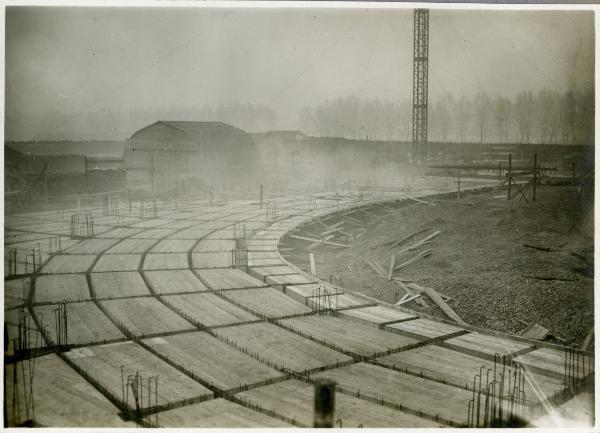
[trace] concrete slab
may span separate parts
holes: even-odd
[[[312,312],[312,310],[299,302],[285,295],[273,288],[269,287],[265,288],[240,290],[232,290],[224,291],[223,294],[226,298],[231,299],[251,309],[251,310],[270,318],[279,318],[299,314]]]
[[[83,345],[105,342],[120,339],[125,339],[125,337],[118,329],[98,308],[92,301],[86,301],[67,304],[68,344]],[[57,343],[54,311],[58,306],[53,304],[33,307],[36,315],[42,314],[42,322],[47,325],[46,330],[51,340],[56,344]]]
[[[445,419],[460,425],[467,421],[467,412],[468,402],[472,397],[472,393],[462,389],[369,364],[359,363],[344,367],[315,374],[313,378],[326,378],[334,380],[344,389],[351,392],[360,392],[360,396],[367,396],[395,404],[400,404],[404,407],[433,416],[439,415]]]
[[[186,240],[172,239],[163,239],[148,252],[153,253],[187,253],[194,245],[197,241],[193,239]]]
[[[91,282],[97,299],[107,299],[134,296],[149,296],[151,295],[144,281],[138,272],[133,272],[111,272],[91,273]]]
[[[35,420],[39,425],[49,427],[126,427],[130,428],[135,427],[135,423],[123,421],[118,415],[119,410],[114,406],[100,393],[56,355],[52,354],[36,358],[34,378]],[[6,365],[7,371],[6,391],[8,398],[6,397],[9,426],[14,426],[26,420],[24,390],[19,390],[18,396],[14,402],[13,378],[14,365]],[[25,380],[29,379],[29,370],[27,366],[23,368],[17,367],[19,373],[23,372],[26,376]],[[19,377],[19,386],[23,383]]]
[[[443,337],[458,332],[465,330],[457,326],[450,325],[440,322],[420,318],[420,319],[397,323],[386,326],[384,330],[391,332],[409,336],[419,339],[427,339]]]
[[[87,281],[84,274],[59,274],[55,275],[45,275],[39,276],[36,280],[35,299],[36,303],[42,303],[47,302],[56,303],[65,300],[69,302],[74,301],[88,300],[91,299]]]
[[[161,271],[147,271],[143,273],[155,293],[159,294],[186,293],[198,292],[202,292],[207,290],[206,286],[202,283],[198,277],[188,270],[165,270]]]
[[[284,330],[274,325],[266,323],[251,324],[215,329],[216,333],[236,343],[238,347],[242,347],[258,355],[262,359],[268,360],[280,366],[299,372],[325,366],[334,365],[338,362],[350,361],[349,357],[305,338]]]
[[[42,269],[42,273],[51,274],[81,273],[85,273],[90,267],[96,259],[96,255],[56,255],[50,259]]]
[[[198,269],[209,268],[227,268],[232,266],[232,256],[231,252],[214,252],[210,253],[192,253],[192,263],[193,267]]]
[[[312,427],[313,423],[314,403],[314,386],[297,380],[289,380],[267,386],[243,392],[236,396],[242,400],[276,412],[290,419],[294,419],[305,426]],[[394,427],[398,428],[435,427],[440,427],[440,425],[432,421],[340,393],[336,393],[335,400],[335,415],[336,427],[341,422],[341,427],[348,428],[364,427],[369,428],[379,428]]]
[[[452,338],[444,341],[443,345],[470,354],[487,356],[493,360],[494,354],[505,355],[509,355],[524,349],[534,346],[529,343],[520,342],[495,336],[473,332],[462,336]]]
[[[187,253],[150,253],[145,256],[143,267],[144,270],[166,270],[189,269],[188,257]]]
[[[179,316],[157,300],[150,297],[143,297],[141,298],[134,298],[118,299],[101,301],[101,303],[112,317],[132,334],[136,336],[142,336],[192,329],[195,327]]]
[[[282,428],[291,427],[290,425],[278,419],[270,417],[261,413],[226,400],[219,398],[200,403],[187,406],[162,412],[158,416],[158,423],[160,427],[171,428],[272,428]],[[154,417],[147,418],[153,422]]]
[[[268,380],[284,376],[276,370],[244,354],[235,348],[204,332],[194,332],[164,337],[144,340],[144,344],[151,346],[156,352],[168,356],[169,361],[184,368],[203,380],[222,390],[237,391],[240,386],[261,384]]]
[[[158,376],[158,404],[162,405],[204,396],[209,397],[213,394],[206,388],[161,360],[133,342],[125,342],[106,345],[94,346],[69,352],[65,355],[83,369],[93,378],[103,384],[115,398],[122,400],[122,376],[126,379],[130,375],[140,374],[146,383],[149,377]],[[136,408],[130,392],[129,407]]]
[[[371,356],[378,353],[410,346],[419,341],[415,339],[386,332],[367,325],[344,319],[330,316],[307,316],[278,321],[300,332],[304,335],[312,337],[350,352],[365,356]]]
[[[312,283],[318,283],[317,279],[315,278],[308,277],[302,274],[290,274],[292,275],[270,276],[266,277],[266,283],[270,285],[278,285],[283,286],[299,284]]]
[[[119,241],[115,239],[86,239],[67,249],[62,253],[67,254],[100,254],[105,250],[109,248]]]
[[[352,320],[356,320],[368,324],[372,324],[378,327],[382,324],[397,321],[402,321],[412,319],[416,317],[415,315],[405,312],[383,306],[378,305],[376,306],[372,306],[341,311],[337,313],[340,317],[346,318]],[[290,288],[289,286],[285,289],[289,292]]]
[[[142,254],[105,254],[100,257],[91,272],[105,272],[128,271],[137,271],[142,257]]]
[[[260,287],[265,286],[265,283],[256,279],[239,269],[202,269],[194,271],[212,290],[221,290],[254,287]]]
[[[202,239],[194,249],[194,252],[215,252],[232,251],[235,247],[235,241],[230,239]]]
[[[200,293],[196,294],[172,295],[162,297],[163,302],[190,317],[197,322],[207,326],[216,326],[227,325],[250,321],[254,320],[258,320],[258,318],[211,293]]]
[[[140,254],[145,252],[153,246],[157,241],[153,239],[124,239],[108,250],[107,250],[105,254],[138,253]]]

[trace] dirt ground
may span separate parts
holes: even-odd
[[[311,250],[315,255],[318,277],[328,281],[331,275],[339,277],[342,286],[391,303],[397,302],[405,293],[397,282],[378,277],[365,260],[377,263],[388,271],[391,253],[397,254],[396,264],[402,263],[429,248],[433,253],[395,272],[394,276],[430,287],[451,298],[448,303],[465,322],[489,329],[516,334],[530,323],[538,323],[568,344],[580,346],[593,325],[593,203],[581,204],[575,187],[539,187],[536,203],[508,201],[504,191],[464,197],[459,202],[434,201],[435,206],[415,202],[403,208],[390,211],[360,237],[351,242],[352,248],[318,247]],[[408,242],[392,248],[380,245],[409,235],[427,227],[431,228],[417,236],[417,241],[436,231],[442,231],[430,244],[398,254],[412,244]],[[309,269],[307,242],[287,239],[284,246],[295,248],[282,254],[302,269]],[[412,301],[402,306],[443,318],[448,318],[430,299],[423,295],[424,307]],[[546,251],[528,247],[524,244],[550,249]]]

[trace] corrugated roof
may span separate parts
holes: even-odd
[[[133,134],[131,138],[137,138],[136,136],[143,134],[144,130],[159,125],[163,125],[177,130],[183,133],[192,141],[206,141],[214,138],[218,139],[227,136],[237,135],[239,137],[248,137],[244,131],[222,122],[206,121],[168,121],[162,120],[154,123],[145,128],[140,129]]]

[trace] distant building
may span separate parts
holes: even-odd
[[[254,142],[246,132],[221,122],[171,121],[158,121],[137,131],[126,142],[124,156],[127,173],[127,182],[129,187],[145,186],[156,192],[188,189],[189,185],[220,188],[230,183],[239,185],[253,180],[260,170],[259,156]]]

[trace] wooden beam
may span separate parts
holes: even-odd
[[[419,199],[410,197],[407,197],[408,199],[419,203],[426,204],[432,206],[436,206],[436,204]]]
[[[583,343],[580,349],[585,351],[589,349],[588,348],[593,341],[594,331],[594,327],[591,327],[590,331],[588,333],[585,338]]]
[[[392,279],[392,275],[394,271],[395,263],[396,259],[396,255],[394,254],[392,254],[390,259],[390,263],[388,275],[388,280],[390,280]]]
[[[416,256],[401,264],[395,267],[395,271],[403,268],[424,257],[426,257],[431,254],[432,250],[428,249],[420,253]]]
[[[310,254],[309,252],[309,257],[311,273],[312,275],[317,276],[316,270],[316,266],[314,254],[311,252]]]
[[[442,309],[446,315],[455,321],[461,324],[466,324],[454,311],[441,297],[433,288],[421,286],[414,283],[410,283],[406,285],[410,288],[426,294],[432,301]]]
[[[289,235],[290,239],[291,238],[308,241],[312,242],[316,242],[324,244],[329,245],[347,248],[351,248],[351,246],[346,244],[337,243],[337,242],[326,241],[308,237],[296,235]]]

